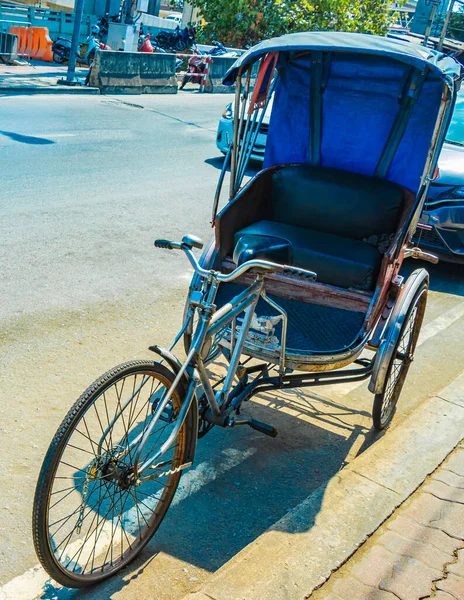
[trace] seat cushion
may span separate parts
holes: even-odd
[[[293,264],[292,248],[290,243],[286,240],[280,237],[250,235],[242,234],[235,245],[233,255],[233,259],[237,266],[242,264],[247,261],[256,259],[289,265]]]
[[[293,259],[293,265],[317,272],[317,281],[346,288],[352,287],[363,290],[370,290],[374,288],[380,267],[382,256],[376,248],[361,241],[296,226],[270,221],[260,221],[243,229],[235,234],[234,241],[236,245],[242,236],[253,236],[279,238],[291,244]]]
[[[271,220],[278,222],[359,240],[375,235],[390,234],[397,230],[402,205],[403,191],[399,185],[376,177],[347,172],[331,168],[307,165],[298,165],[283,168],[275,172],[272,179],[272,192],[271,196],[272,214]]]

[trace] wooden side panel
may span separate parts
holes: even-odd
[[[353,290],[348,290],[325,284],[300,280],[296,278],[281,274],[273,274],[265,275],[266,291],[270,294],[279,297],[300,302],[317,304],[334,307],[357,312],[366,312],[370,305],[373,294],[368,292]],[[254,282],[257,274],[247,273],[236,280],[236,284],[249,285]],[[230,272],[235,268],[235,264],[230,260],[226,260],[222,262],[223,272]]]

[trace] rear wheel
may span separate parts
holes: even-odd
[[[62,64],[66,61],[65,57],[61,54],[55,51],[54,53],[53,51],[53,62],[57,63],[58,64]]]
[[[426,307],[427,295],[427,283],[424,282],[415,295],[407,311],[387,372],[382,392],[375,395],[372,415],[374,427],[380,431],[389,425],[396,411],[397,403],[413,358]]]
[[[150,475],[157,474],[157,478],[137,484],[131,478],[131,467],[140,439],[147,428],[154,411],[173,382],[174,374],[161,364],[145,361],[133,361],[116,367],[101,377],[87,389],[71,409],[55,435],[42,466],[35,495],[33,511],[33,533],[35,548],[43,567],[56,581],[67,587],[86,587],[108,578],[133,560],[158,529],[175,494],[188,448],[195,431],[190,413],[172,445],[155,468],[149,471]],[[184,400],[184,388],[178,387],[145,445],[140,461],[144,461],[168,438]]]
[[[189,81],[190,81],[191,77],[190,75],[184,75],[180,86],[180,90],[182,90]]]

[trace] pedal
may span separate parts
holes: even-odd
[[[254,419],[249,419],[248,424],[251,428],[264,434],[274,438],[278,435],[278,431],[272,426]]]

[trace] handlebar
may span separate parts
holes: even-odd
[[[228,274],[223,274],[213,270],[204,269],[198,262],[192,250],[193,247],[202,248],[201,240],[193,236],[185,236],[181,242],[175,242],[164,239],[159,239],[154,242],[155,247],[172,250],[183,250],[194,270],[200,276],[206,278],[211,276],[218,281],[226,283],[234,280],[253,268],[293,276],[308,281],[315,281],[317,277],[317,273],[287,265],[280,264],[258,259],[248,261],[239,266]]]

